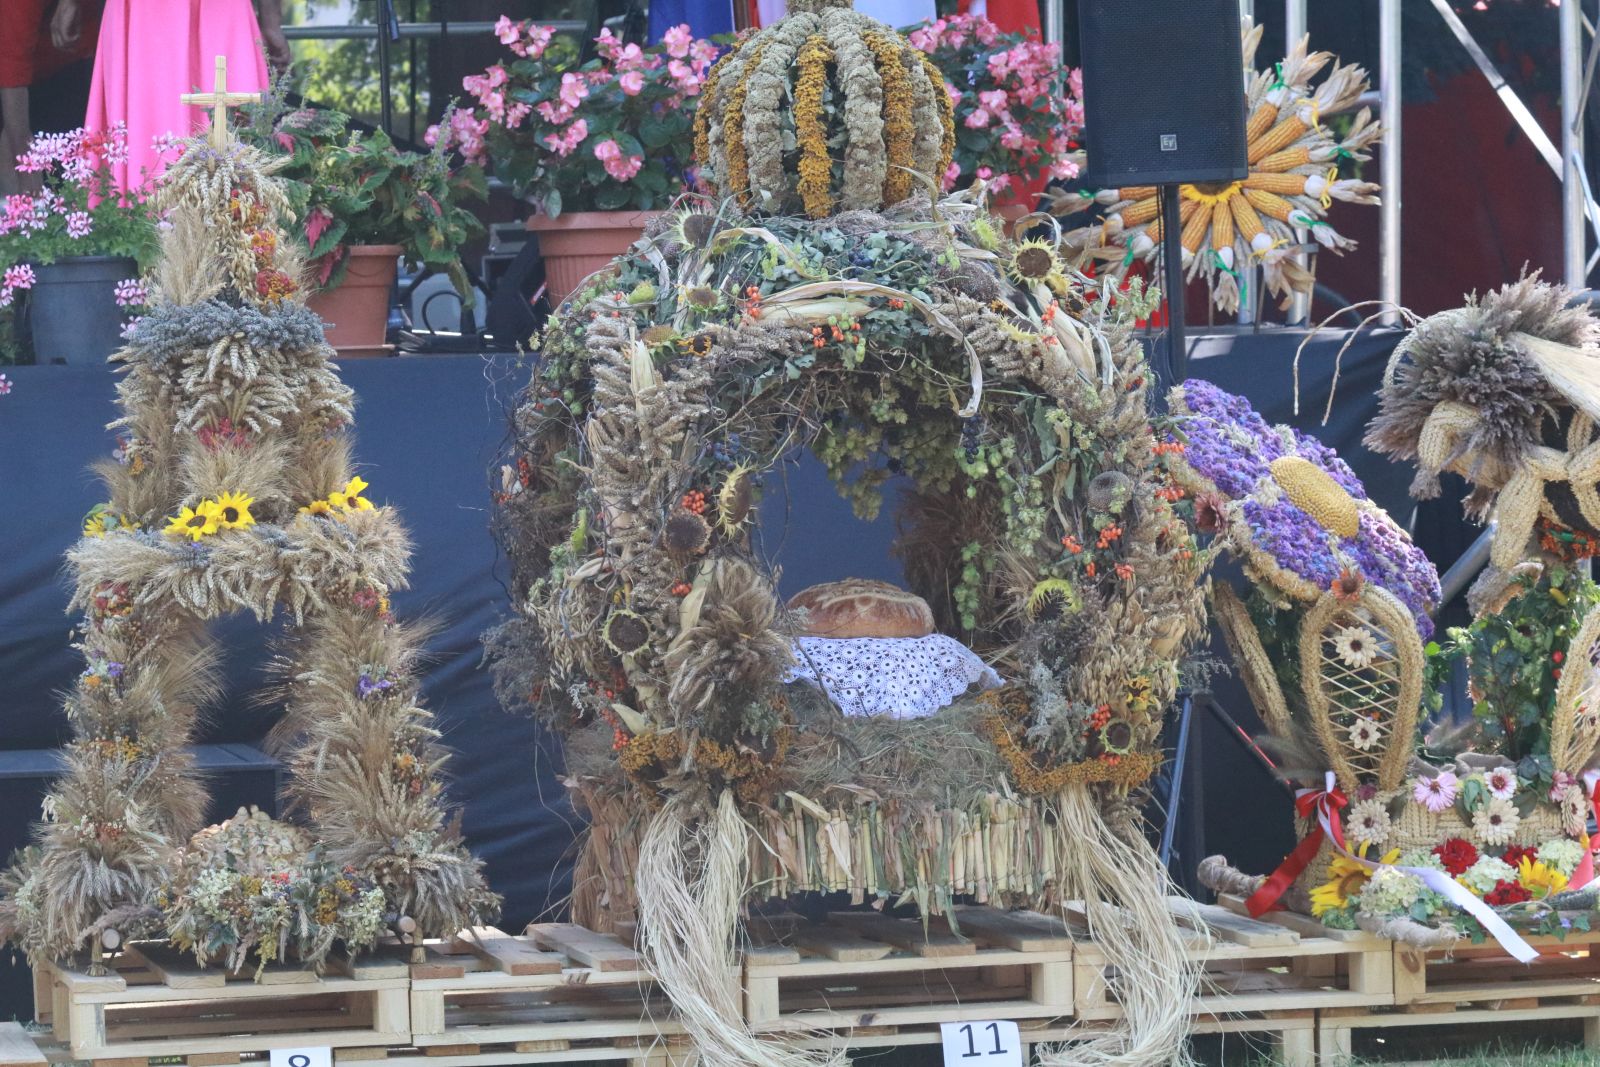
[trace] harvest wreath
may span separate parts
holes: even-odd
[[[642,949],[712,1064],[792,1062],[800,1054],[751,1039],[723,982],[743,900],[835,889],[942,913],[962,894],[1002,905],[1087,900],[1092,929],[1119,961],[1127,1024],[1095,1046],[1105,1062],[1154,1064],[1179,1054],[1190,971],[1163,900],[1165,873],[1140,833],[1134,794],[1157,763],[1156,739],[1188,644],[1203,626],[1203,565],[1146,406],[1150,373],[1130,327],[1151,305],[1139,288],[1118,297],[1066,272],[1050,241],[1007,242],[971,193],[931,203],[917,190],[937,185],[882,154],[884,139],[929,146],[914,158],[933,167],[950,139],[938,108],[917,106],[921,59],[885,27],[836,4],[811,2],[725,57],[703,102],[708,175],[729,199],[684,205],[575,294],[544,335],[540,365],[516,415],[517,448],[498,496],[519,614],[489,638],[505,700],[528,705],[563,737],[570,785],[592,819],[573,898],[580,921],[601,925],[637,914]],[[916,597],[858,582],[816,588],[785,607],[774,568],[753,538],[767,477],[794,451],[810,448],[863,517],[877,515],[887,479],[904,477],[899,552]],[[843,160],[812,171],[804,147],[763,160],[757,155],[811,121]],[[868,604],[893,626],[880,631],[836,610],[841,602]],[[822,94],[793,92],[796,113],[766,108],[819,70]],[[826,47],[821,63],[781,63]],[[770,212],[808,206],[810,218]]]
[[[1245,602],[1219,583],[1212,596],[1218,620],[1289,776],[1304,786],[1296,808],[1303,844],[1266,880],[1233,870],[1218,856],[1203,863],[1200,877],[1216,889],[1247,894],[1253,911],[1286,903],[1342,927],[1360,926],[1425,948],[1491,936],[1518,959],[1537,955],[1517,931],[1551,934],[1589,926],[1595,906],[1594,861],[1586,834],[1600,739],[1595,663],[1600,646],[1600,589],[1575,562],[1586,553],[1588,512],[1575,502],[1592,493],[1584,447],[1600,395],[1600,330],[1562,289],[1526,280],[1423,322],[1397,350],[1368,439],[1383,450],[1422,459],[1415,491],[1436,493],[1438,471],[1452,469],[1474,482],[1474,507],[1500,518],[1491,566],[1474,591],[1474,621],[1425,646],[1438,581],[1413,547],[1368,507],[1357,503],[1361,527],[1350,540],[1329,532],[1341,555],[1315,575],[1304,556],[1292,558],[1280,546],[1306,543],[1284,508],[1328,531],[1351,517],[1345,498],[1360,485],[1336,457],[1321,457],[1328,483],[1286,480],[1271,448],[1251,447],[1284,499],[1223,505],[1242,521],[1222,535],[1245,554],[1255,588]],[[1258,441],[1265,424],[1236,399],[1191,382],[1176,400],[1177,427],[1188,439],[1186,483],[1204,494],[1208,477],[1236,479],[1245,466],[1232,448],[1245,436]],[[1456,661],[1464,661],[1475,714],[1464,729],[1429,729],[1423,711],[1437,708]],[[1569,456],[1547,443],[1569,442]]]

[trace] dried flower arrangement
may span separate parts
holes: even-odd
[[[750,184],[774,195],[684,205],[582,288],[553,321],[516,422],[517,452],[504,471],[500,527],[514,565],[517,617],[489,637],[504,700],[530,707],[564,738],[570,785],[592,818],[573,906],[586,924],[638,916],[642,947],[711,1064],[786,1063],[799,1054],[749,1039],[722,989],[743,898],[845,889],[858,899],[899,897],[939,914],[961,893],[999,904],[1087,900],[1091,923],[1137,981],[1123,986],[1127,1023],[1095,1047],[1108,1063],[1163,1063],[1178,1053],[1190,972],[1162,899],[1166,876],[1139,832],[1133,795],[1157,765],[1156,737],[1187,645],[1202,627],[1204,554],[1197,552],[1147,410],[1148,368],[1130,327],[1150,301],[1069,276],[1048,242],[1009,243],[970,191],[935,203],[887,181],[881,154],[871,186],[854,187],[851,165],[814,188],[819,218],[753,211],[764,203],[796,210],[798,158]],[[814,687],[785,683],[800,622],[777,600],[775,571],[749,539],[764,484],[787,452],[809,446],[862,515],[876,515],[890,471],[908,476],[899,550],[939,629],[978,648],[1013,684],[955,700],[927,718],[850,717]],[[733,144],[715,146],[760,85],[771,50],[833,47],[837,122],[860,121],[881,137],[893,94],[865,90],[903,49],[890,30],[837,6],[814,3],[744,43],[725,61],[706,116],[714,170],[726,176]],[[935,146],[917,158],[937,161],[949,143],[937,111],[917,112],[910,142]],[[854,127],[839,143],[868,143]]]
[[[1296,228],[1307,230],[1319,246],[1339,253],[1355,244],[1325,221],[1333,200],[1376,204],[1377,185],[1340,174],[1341,164],[1368,160],[1367,149],[1381,137],[1381,129],[1363,108],[1341,137],[1325,124],[1324,117],[1349,110],[1369,87],[1365,70],[1355,65],[1338,65],[1314,88],[1311,81],[1335,58],[1329,52],[1308,53],[1308,38],[1301,38],[1281,63],[1253,75],[1246,89],[1249,176],[1241,181],[1182,185],[1180,191],[1181,250],[1187,278],[1205,277],[1216,309],[1236,313],[1243,298],[1242,271],[1247,264],[1260,264],[1267,290],[1288,300],[1293,292],[1310,293],[1315,278],[1295,259]],[[1152,259],[1162,240],[1159,189],[1149,186],[1065,194],[1056,198],[1056,211],[1067,215],[1098,204],[1105,209],[1105,218],[1066,234],[1062,253],[1075,263],[1096,261],[1120,276],[1135,259]],[[1244,30],[1245,68],[1253,66],[1263,27],[1255,26]]]
[[[1339,927],[1360,927],[1426,947],[1491,936],[1518,959],[1537,955],[1517,931],[1556,934],[1591,923],[1593,863],[1585,838],[1600,729],[1592,687],[1600,616],[1600,587],[1569,566],[1579,553],[1558,528],[1547,532],[1544,556],[1492,572],[1472,625],[1450,631],[1444,646],[1420,643],[1431,629],[1420,614],[1438,594],[1426,563],[1407,542],[1377,541],[1372,558],[1355,552],[1359,540],[1344,540],[1346,566],[1307,608],[1271,569],[1246,562],[1256,587],[1247,605],[1221,585],[1214,590],[1214,608],[1255,703],[1286,760],[1286,774],[1306,785],[1297,804],[1304,841],[1282,868],[1266,880],[1238,873],[1217,856],[1202,864],[1202,878],[1217,889],[1246,893],[1257,910],[1285,901]],[[1498,507],[1494,492],[1522,468],[1484,460],[1463,437],[1473,435],[1458,406],[1469,395],[1500,406],[1496,429],[1530,433],[1505,415],[1519,408],[1533,422],[1558,419],[1559,405],[1534,398],[1550,388],[1535,363],[1518,354],[1522,335],[1505,324],[1538,322],[1576,340],[1594,336],[1585,313],[1566,311],[1566,294],[1527,279],[1468,308],[1431,319],[1398,349],[1369,438],[1395,454],[1425,457],[1419,487],[1436,492],[1438,470],[1455,469],[1483,479],[1474,489],[1481,510]],[[1186,461],[1203,455],[1195,436],[1259,439],[1259,417],[1190,383],[1178,399],[1186,411],[1177,426],[1190,440]],[[1445,735],[1417,729],[1423,708],[1437,708],[1453,662],[1466,659],[1474,722]],[[1229,477],[1244,467],[1241,458],[1218,451],[1195,476]],[[1344,465],[1329,454],[1320,465],[1330,478],[1351,489]],[[1259,544],[1272,538],[1275,524],[1256,518],[1247,534]],[[1516,533],[1518,550],[1537,553],[1531,520]],[[1319,525],[1331,529],[1341,513],[1321,500]],[[1478,449],[1505,442],[1486,430],[1473,438]],[[1444,422],[1452,428],[1448,441],[1422,441]],[[1593,349],[1571,349],[1569,360],[1593,359]]]
[[[33,958],[64,959],[99,945],[99,932],[168,933],[206,958],[225,949],[231,966],[293,954],[315,966],[337,937],[357,949],[379,932],[371,886],[382,893],[381,918],[413,917],[430,934],[448,934],[481,920],[496,905],[445,813],[439,777],[443,757],[412,671],[420,634],[393,621],[386,597],[407,581],[408,540],[391,509],[371,506],[350,468],[351,395],[332,367],[319,320],[305,309],[298,257],[277,229],[285,198],[262,154],[230,140],[219,149],[196,139],[165,175],[158,203],[169,219],[145,314],[121,352],[119,461],[99,467],[110,494],[69,554],[86,668],[66,702],[75,735],[67,746],[67,769],[48,797],[36,842],[4,876],[0,929]],[[295,772],[291,792],[314,826],[315,855],[296,830],[237,820],[198,835],[206,796],[184,752],[198,710],[215,695],[218,653],[207,623],[240,610],[268,620],[281,608],[289,621],[279,670],[287,716],[280,729]],[[217,871],[252,856],[233,873],[254,878],[287,875],[292,907],[309,908],[309,924],[287,933],[274,887],[236,884]]]

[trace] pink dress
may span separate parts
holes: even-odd
[[[165,162],[151,146],[156,137],[165,133],[187,136],[206,126],[208,111],[180,103],[181,93],[213,90],[215,56],[227,56],[227,90],[248,93],[267,89],[269,77],[252,0],[107,0],[101,25],[85,125],[88,130],[107,131],[119,120],[127,124],[129,159],[115,167],[119,187],[125,191],[158,174]]]

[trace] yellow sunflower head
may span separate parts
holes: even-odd
[[[350,479],[341,493],[330,494],[330,500],[337,498],[340,502],[335,505],[345,510],[357,511],[374,509],[371,501],[361,495],[368,487],[368,483],[363,479],[357,476]]]
[[[1012,253],[1007,272],[1016,280],[1023,283],[1044,282],[1053,276],[1060,274],[1063,268],[1052,242],[1039,238],[1029,238],[1017,243]]]
[[[299,513],[312,515],[329,514],[332,510],[332,506],[328,499],[319,499],[313,501],[299,509]]]
[[[1532,893],[1535,899],[1542,899],[1560,892],[1565,889],[1569,879],[1559,871],[1541,862],[1525,856],[1519,862],[1518,882]]]
[[[1082,608],[1071,582],[1061,578],[1046,578],[1035,584],[1026,602],[1026,613],[1031,620],[1056,619],[1075,613]]]
[[[203,537],[215,534],[219,528],[219,509],[217,503],[211,500],[203,500],[194,507],[183,507],[178,516],[170,519],[165,531],[168,535],[186,537],[196,542]]]
[[[243,529],[255,524],[256,521],[249,510],[254,501],[252,496],[238,492],[222,493],[216,502],[219,528],[228,530]]]

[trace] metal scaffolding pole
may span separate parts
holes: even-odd
[[[1583,79],[1581,10],[1579,0],[1564,0],[1558,9],[1561,83],[1561,112],[1563,280],[1572,289],[1586,289],[1585,208],[1583,186],[1583,136],[1582,125]]]
[[[1307,33],[1307,0],[1286,0],[1285,5],[1286,50]],[[1292,324],[1309,324],[1311,305],[1311,293],[1294,291],[1287,319]],[[1307,244],[1308,236],[1304,229],[1295,228],[1295,242],[1301,246]],[[1296,255],[1295,260],[1302,269],[1309,269],[1309,257],[1304,251]]]
[[[1384,128],[1384,143],[1381,153],[1380,179],[1382,190],[1379,253],[1379,298],[1391,305],[1380,320],[1387,325],[1397,325],[1401,293],[1402,119],[1401,68],[1401,0],[1379,0],[1379,76],[1380,120]]]

